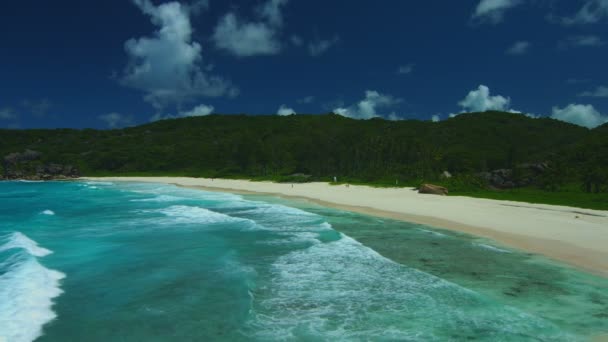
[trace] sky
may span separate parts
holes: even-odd
[[[390,120],[445,120],[464,112],[495,110],[509,111],[532,117],[550,117],[592,128],[608,121],[608,0],[380,0],[239,0],[115,0],[93,1],[71,0],[0,1],[0,128],[119,128],[163,119],[214,114],[290,115],[334,113],[358,119],[380,117]]]

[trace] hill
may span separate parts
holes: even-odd
[[[216,115],[159,121],[135,127],[113,130],[73,130],[67,129],[45,130],[0,130],[0,156],[31,150],[42,153],[36,165],[54,163],[75,166],[83,175],[117,175],[138,174],[257,178],[295,181],[302,179],[331,180],[335,176],[344,181],[386,184],[417,184],[422,181],[440,181],[440,175],[447,171],[454,176],[450,181],[455,188],[463,184],[479,186],[494,185],[497,177],[509,178],[497,187],[533,186],[548,190],[556,190],[565,184],[579,183],[586,192],[606,192],[608,157],[608,124],[593,130],[551,119],[533,119],[522,115],[500,112],[467,113],[441,122],[415,121],[355,120],[332,114],[279,116]]]

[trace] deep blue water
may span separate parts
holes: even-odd
[[[487,341],[558,341],[583,340],[592,335],[608,331],[608,288],[606,280],[467,236],[439,231],[432,228],[267,198],[198,191],[157,184],[94,182],[0,182],[0,341],[164,341],[385,340],[418,341],[474,340]],[[525,278],[530,284],[511,290]]]

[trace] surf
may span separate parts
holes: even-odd
[[[52,309],[53,299],[62,294],[60,286],[65,274],[45,267],[37,260],[52,253],[50,250],[40,247],[36,242],[20,232],[16,232],[0,238],[0,279],[0,341],[23,342],[32,341],[43,335],[43,326],[57,317],[56,313]]]

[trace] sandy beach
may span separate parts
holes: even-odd
[[[375,188],[364,186],[331,185],[326,183],[289,184],[240,180],[210,179],[178,177],[106,177],[102,178],[86,178],[93,180],[151,182],[173,184],[180,186],[203,189],[236,193],[254,193],[275,195],[280,197],[306,199],[325,206],[411,222],[468,233],[492,239],[507,246],[547,256],[552,258],[603,276],[608,276],[608,211],[591,210],[560,206],[460,197],[447,197],[419,194],[411,188]]]

